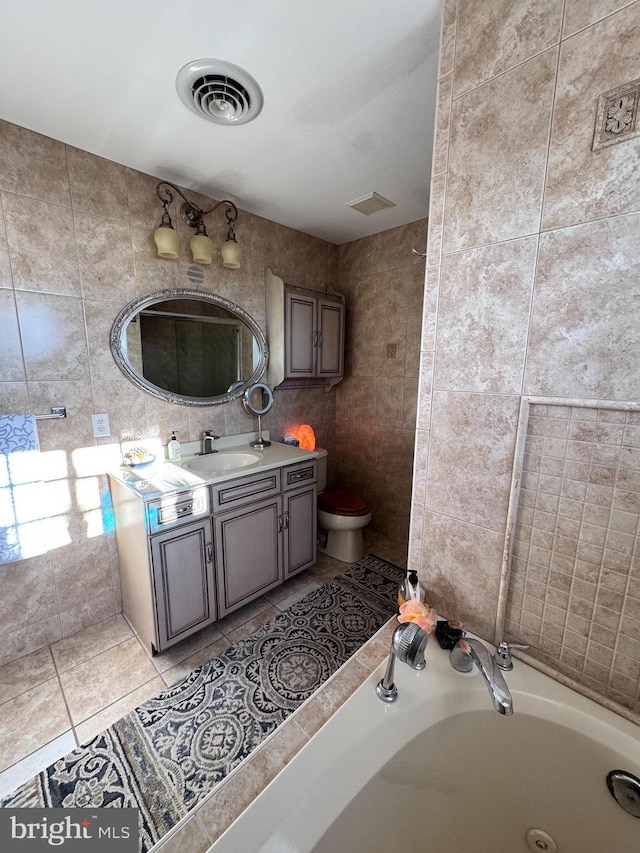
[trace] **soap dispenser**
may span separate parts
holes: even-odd
[[[181,458],[181,446],[179,442],[176,437],[175,431],[172,431],[171,438],[168,444],[168,456],[169,460],[175,462],[179,462]]]
[[[423,591],[418,579],[417,571],[413,570],[409,570],[405,578],[400,585],[398,592],[398,605],[400,606],[407,601],[412,600],[423,602]]]

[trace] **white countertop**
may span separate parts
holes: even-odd
[[[123,465],[108,472],[110,476],[116,479],[146,500],[156,498],[171,492],[197,488],[245,476],[257,474],[263,471],[292,464],[317,457],[318,453],[276,441],[262,450],[249,447],[249,441],[256,437],[253,433],[220,438],[216,443],[217,450],[229,452],[239,451],[256,453],[260,457],[257,462],[242,468],[223,471],[213,475],[196,473],[184,467],[185,463],[201,455],[193,452],[194,446],[198,447],[200,443],[192,442],[182,447],[182,457],[179,463],[171,462],[165,459],[159,459],[146,465],[133,467]]]

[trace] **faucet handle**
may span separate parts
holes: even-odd
[[[208,430],[204,430],[203,432],[203,436],[210,437],[215,440],[219,439],[222,436],[213,434],[212,431]]]
[[[502,640],[499,644],[494,656],[494,660],[499,668],[508,671],[513,669],[513,663],[511,653],[511,649],[518,649],[525,650],[529,648],[529,644],[519,643],[508,643]]]

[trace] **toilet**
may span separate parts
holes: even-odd
[[[365,554],[362,530],[371,520],[371,512],[365,499],[351,492],[341,489],[326,489],[328,451],[322,448],[315,448],[318,455],[318,489],[317,504],[318,550],[336,559],[349,563],[355,562]]]

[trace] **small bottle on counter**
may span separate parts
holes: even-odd
[[[176,437],[175,431],[172,431],[171,438],[169,442],[167,451],[169,460],[175,462],[179,462],[181,459],[181,446],[179,442]]]

